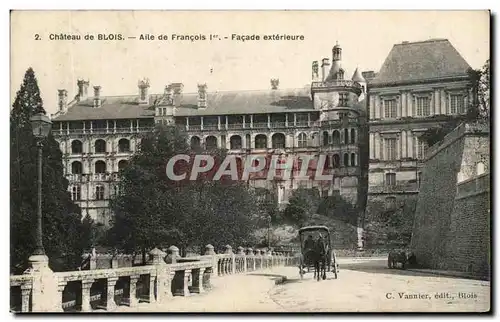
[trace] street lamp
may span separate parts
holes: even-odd
[[[272,247],[271,246],[271,223],[272,219],[270,215],[269,215],[267,219],[268,221],[268,248]]]
[[[38,154],[38,205],[37,216],[36,239],[36,247],[33,255],[45,255],[43,244],[42,235],[42,153],[43,141],[48,135],[51,129],[52,124],[49,117],[48,117],[43,113],[38,113],[31,117],[30,121],[32,128],[33,134],[37,140]]]

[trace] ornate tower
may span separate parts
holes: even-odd
[[[358,76],[359,72],[355,72],[352,81],[344,78],[345,72],[341,65],[342,51],[340,45],[336,44],[332,49],[332,64],[327,77],[319,80],[313,76],[311,91],[315,109],[320,110],[321,129],[320,134],[320,154],[327,154],[327,167],[334,178],[331,189],[334,193],[338,193],[356,206],[358,199],[358,184],[361,173],[360,168],[360,118],[364,114],[360,102],[364,96],[366,82],[362,85],[363,80]]]

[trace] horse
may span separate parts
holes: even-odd
[[[328,246],[325,240],[321,236],[315,244],[313,255],[314,254],[312,259],[315,267],[314,276],[319,282],[320,278],[320,274],[325,281],[326,277],[326,268],[328,264],[328,257],[329,251]]]

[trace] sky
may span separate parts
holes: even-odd
[[[76,79],[83,78],[90,81],[90,86],[100,85],[102,96],[138,94],[137,84],[140,79],[149,78],[152,93],[161,93],[166,85],[173,82],[183,82],[185,92],[197,92],[197,83],[206,83],[209,91],[270,89],[270,78],[279,78],[279,88],[303,87],[311,82],[311,61],[332,57],[331,49],[337,42],[343,49],[342,64],[349,79],[357,66],[363,71],[378,71],[394,44],[440,38],[447,38],[473,68],[480,68],[489,57],[489,13],[485,11],[261,11],[193,11],[189,12],[175,11],[13,11],[11,17],[11,104],[22,82],[26,69],[32,66],[37,77],[45,109],[51,114],[57,111],[57,89],[67,89],[69,100],[77,94]],[[263,40],[263,35],[271,34],[303,35],[304,40]],[[205,41],[172,40],[171,35],[205,35]],[[81,35],[82,40],[50,40],[50,34]],[[261,35],[260,40],[242,42],[231,39],[233,35]],[[97,34],[122,34],[123,40],[97,40]],[[156,40],[138,40],[141,34],[155,35]],[[94,35],[95,40],[85,40],[84,35]],[[158,35],[167,35],[169,40],[158,40]],[[210,35],[218,35],[221,39],[209,40]]]

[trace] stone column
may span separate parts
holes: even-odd
[[[374,110],[375,108],[374,115],[375,119],[380,119],[381,117],[381,113],[380,98],[378,94],[374,94]]]
[[[179,249],[175,246],[170,246],[168,249],[169,253],[170,252],[167,256],[166,262],[170,264],[176,263],[178,258],[180,258],[179,251]]]
[[[81,284],[82,288],[82,298],[81,296],[82,302],[81,311],[84,312],[91,312],[92,310],[90,302],[90,293],[91,287],[94,281],[93,279],[88,279],[90,280],[82,280]]]
[[[226,248],[225,253],[230,255],[231,256],[228,262],[229,266],[228,269],[228,273],[231,274],[235,274],[236,265],[235,264],[235,256],[230,245],[226,245],[225,248]]]
[[[373,133],[369,133],[369,153],[370,159],[375,159],[375,134]]]
[[[58,279],[49,267],[49,261],[47,255],[33,255],[28,258],[32,269],[28,274],[30,274],[32,278],[32,312],[58,312],[62,311],[61,299],[58,302]]]
[[[409,158],[413,158],[415,157],[413,151],[413,134],[410,129],[409,131],[408,129],[407,134],[407,141],[408,145],[407,149],[408,155]]]
[[[447,94],[445,90],[446,89],[441,89],[440,94],[441,104],[440,108],[441,110],[441,114],[447,115],[448,113],[447,106],[447,102],[446,97],[447,99]]]
[[[21,312],[30,312],[30,297],[32,290],[32,284],[30,283],[26,283],[21,285]],[[61,308],[62,306],[62,295],[61,297]]]
[[[149,302],[150,304],[156,302],[155,293],[156,278],[156,274],[150,274],[149,292]]]
[[[241,256],[243,260],[242,264],[240,264],[244,267],[240,267],[240,268],[239,272],[246,272],[247,270],[247,259],[245,255],[244,248],[241,246],[240,246],[236,249],[238,249],[237,254]]]
[[[369,113],[370,120],[373,120],[375,117],[375,95],[370,95],[369,103],[370,115]]]
[[[191,274],[191,270],[190,269],[186,269],[184,272],[183,285],[182,292],[182,296],[188,296],[190,295],[189,286],[189,278]]]
[[[401,97],[400,95],[396,97],[396,118],[399,119],[402,117],[402,102]]]
[[[205,269],[203,268],[199,269],[193,269],[192,274],[193,281],[192,284],[193,292],[196,293],[202,293],[204,292],[203,283],[204,273]]]
[[[136,307],[138,303],[138,300],[136,295],[137,283],[139,279],[140,276],[138,275],[132,275],[134,276],[130,276],[130,284],[129,293],[130,291],[129,298],[129,306],[132,307]]]
[[[433,114],[437,115],[441,114],[440,107],[440,91],[439,89],[435,89],[434,92],[434,103],[435,113]]]
[[[381,142],[380,133],[378,132],[376,132],[374,137],[375,141],[374,139],[375,157],[375,159],[381,159]]]
[[[165,302],[172,297],[171,288],[171,277],[170,270],[164,259],[166,254],[158,248],[154,248],[150,253],[152,260],[152,265],[154,265],[156,269],[156,284],[154,288],[156,289],[156,302],[161,303]]]
[[[402,139],[401,132],[397,134],[397,152],[396,156],[397,160],[401,160],[402,156]]]
[[[403,158],[407,158],[407,135],[406,130],[402,130],[401,135],[402,150],[401,153],[402,153],[401,156]]]
[[[114,299],[115,295],[115,290],[116,282],[118,281],[118,277],[109,277],[107,280],[107,289],[106,308],[107,312],[112,311],[117,307],[116,303]]]
[[[401,112],[401,117],[404,118],[408,116],[407,113],[407,93],[403,91],[402,93],[401,91],[401,98],[400,100],[401,104],[401,108],[402,114]]]
[[[213,245],[209,244],[208,243],[205,247],[205,256],[211,256],[212,265],[213,266],[207,270],[211,273],[210,278],[215,278],[218,274],[218,259],[215,253]]]
[[[408,91],[407,96],[407,112],[409,117],[412,117],[416,114],[413,111],[413,96],[410,91],[409,93]]]

